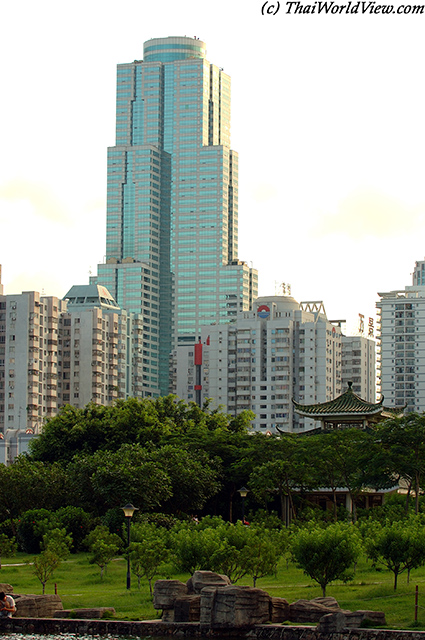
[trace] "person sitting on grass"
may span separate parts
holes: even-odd
[[[0,617],[12,617],[12,615],[16,610],[15,602],[11,595],[7,595],[3,592],[0,592]]]

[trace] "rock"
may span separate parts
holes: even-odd
[[[51,594],[45,595],[23,595],[13,595],[16,606],[16,613],[14,614],[16,617],[37,618],[53,618],[56,612],[63,609],[62,601],[58,595]]]
[[[13,588],[10,584],[6,583],[0,583],[0,592],[4,592],[6,594],[13,595]]]
[[[201,595],[201,622],[208,624],[207,618],[210,617],[210,627],[243,627],[266,623],[269,619],[270,597],[268,594],[260,589],[231,585],[224,587],[207,587],[202,590]],[[207,610],[203,611],[203,605]]]
[[[174,622],[200,622],[200,607],[201,595],[188,595],[177,598],[174,603]]]
[[[374,625],[379,626],[386,626],[386,621],[384,612],[380,611],[359,610],[354,612],[345,612],[346,622],[346,627],[351,629],[361,627],[367,620],[368,626],[373,627]]]
[[[200,621],[201,625],[205,625],[210,626],[212,622],[217,587],[204,587],[200,595]]]
[[[221,587],[231,585],[231,581],[227,576],[210,571],[195,571],[192,577],[187,582],[188,593],[200,594],[203,588],[209,586]]]
[[[70,610],[60,610],[55,612],[53,617],[58,618],[65,618],[88,619],[100,619],[104,617],[105,613],[109,612],[108,613],[114,616],[116,612],[113,607],[101,607],[97,608],[74,609]]]
[[[328,596],[329,597],[318,597],[311,600],[309,601],[312,602],[317,603],[322,605],[328,608],[333,609],[340,610],[340,607],[336,599],[332,597]]]
[[[162,622],[174,622],[174,609],[164,609],[162,612],[162,616],[161,618]]]
[[[319,602],[315,599],[311,600],[304,600],[302,599],[290,604],[289,607],[289,619],[291,622],[312,624],[313,623],[318,623],[321,617],[329,613],[333,613],[337,610],[334,606],[328,607]]]
[[[175,598],[187,595],[187,585],[177,580],[156,580],[154,587],[154,594],[153,605],[155,609],[173,609]]]
[[[283,598],[275,597],[270,597],[270,608],[269,619],[271,623],[280,623],[289,620],[289,604],[287,600]]]
[[[333,613],[329,613],[321,617],[317,628],[317,632],[329,634],[330,633],[341,633],[346,626],[346,618],[345,614],[341,611],[334,611]]]

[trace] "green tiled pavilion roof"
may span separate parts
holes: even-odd
[[[353,417],[357,416],[362,417],[383,412],[383,396],[379,403],[371,403],[367,402],[354,393],[351,387],[351,382],[346,392],[334,399],[327,402],[309,405],[302,405],[293,400],[295,410],[302,415],[320,418],[328,417],[347,416]]]

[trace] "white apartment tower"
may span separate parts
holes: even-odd
[[[120,309],[106,288],[96,285],[73,286],[63,300],[53,297],[43,297],[37,292],[26,292],[16,295],[0,295],[0,435],[14,430],[14,435],[27,431],[38,434],[45,418],[53,417],[61,407],[68,403],[80,409],[90,402],[106,405],[120,398],[143,397],[144,389],[142,380],[143,362],[143,336],[141,316]]]
[[[420,412],[425,411],[425,261],[416,262],[413,277],[413,285],[406,286],[404,290],[396,290],[384,293],[379,293],[380,299],[376,304],[378,317],[378,389],[384,397],[386,406],[406,407],[406,411],[411,412],[415,411]]]
[[[179,347],[174,353],[174,384],[177,395],[188,401],[192,400],[200,404],[207,398],[212,398],[214,407],[222,406],[223,410],[235,416],[247,408],[256,414],[251,426],[256,430],[273,433],[279,430],[297,432],[311,429],[317,426],[314,421],[297,415],[293,412],[292,399],[307,404],[328,401],[341,394],[341,330],[328,321],[322,302],[309,302],[299,303],[289,296],[259,297],[254,303],[252,311],[239,312],[235,321],[226,325],[203,326],[200,343],[186,348]]]
[[[120,308],[105,287],[93,284],[72,287],[65,297],[67,304],[67,312],[62,314],[60,320],[60,327],[63,337],[60,370],[62,381],[62,404],[68,403],[80,408],[91,402],[107,405],[118,399],[124,399],[130,396],[143,397],[144,393],[141,372],[143,368],[142,347],[142,320],[140,314],[128,313]]]
[[[59,381],[58,370],[59,316],[66,307],[66,303],[55,297],[41,297],[38,292],[24,292],[16,295],[0,295],[0,432],[4,433],[7,429],[30,430],[36,433],[40,430],[44,417],[53,415],[57,412]]]
[[[348,383],[352,381],[352,390],[365,401],[373,403],[376,402],[376,345],[375,340],[361,335],[353,336],[348,336],[342,335],[342,391],[344,392],[348,387]]]

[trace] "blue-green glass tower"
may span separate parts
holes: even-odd
[[[144,59],[117,66],[116,145],[108,150],[108,180],[106,262],[98,266],[97,282],[106,286],[122,308],[143,314],[145,321],[141,373],[146,394],[168,393],[169,355],[173,347],[197,341],[202,324],[230,322],[240,309],[249,309],[252,301],[257,295],[257,273],[238,257],[238,156],[230,147],[230,78],[221,69],[207,61],[205,43],[195,38],[171,37],[150,40],[144,43]]]

